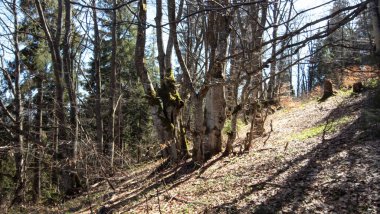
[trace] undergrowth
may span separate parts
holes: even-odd
[[[232,132],[231,121],[230,119],[227,119],[225,122],[223,130],[224,135],[225,134],[227,134]],[[239,132],[241,128],[245,125],[243,121],[241,119],[237,119],[237,132]]]

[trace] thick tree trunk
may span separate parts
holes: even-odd
[[[225,112],[225,106],[226,106],[224,94],[224,86],[220,86],[215,86],[208,91],[206,98],[206,106],[205,115],[207,142],[205,148],[205,152],[206,159],[208,159],[222,151],[222,131],[226,117]]]
[[[225,112],[226,103],[224,91],[225,71],[225,62],[224,58],[226,57],[228,39],[230,32],[230,17],[226,14],[222,14],[219,12],[211,12],[209,16],[208,29],[208,43],[210,47],[210,66],[209,70],[211,78],[211,82],[212,86],[207,93],[206,98],[205,118],[206,128],[206,142],[204,154],[206,159],[208,159],[222,150],[222,131],[226,117]],[[227,1],[221,1],[216,5],[226,5]]]
[[[156,126],[158,133],[161,133],[161,140],[167,144],[170,157],[173,162],[177,162],[187,155],[187,150],[185,144],[186,140],[184,132],[180,128],[179,118],[178,118],[180,109],[183,107],[183,103],[178,92],[174,75],[171,64],[171,54],[173,46],[173,38],[177,35],[171,31],[175,30],[175,23],[170,24],[171,33],[169,34],[169,38],[167,46],[166,56],[163,49],[163,42],[161,25],[162,13],[162,1],[156,1],[156,14],[157,34],[158,58],[160,70],[160,87],[157,91],[158,97],[154,98],[160,103],[156,103],[153,105],[157,105],[158,109],[153,110],[158,114],[159,121],[154,124],[160,124],[160,128]],[[175,20],[175,6],[174,1],[168,1],[168,12],[169,20]],[[179,14],[181,13],[181,6],[180,7]],[[181,5],[184,5],[182,1]]]
[[[202,142],[204,134],[203,113],[203,101],[205,94],[196,93],[193,85],[187,65],[182,56],[177,36],[177,24],[175,21],[175,0],[168,0],[168,16],[170,24],[170,39],[169,37],[168,47],[173,46],[175,50],[176,55],[181,68],[182,72],[184,87],[184,94],[186,97],[189,92],[194,103],[195,111],[193,112],[195,123],[195,129],[193,135],[193,154],[192,158],[195,163],[203,163],[203,155]],[[188,152],[186,146],[186,134],[180,126],[179,138],[183,140],[182,141],[180,146],[181,156],[187,156]],[[184,1],[182,0],[180,2],[177,18],[178,19],[180,18],[182,13]],[[172,52],[171,51],[167,51],[167,54]],[[166,63],[168,64],[168,59]]]
[[[248,97],[248,89],[251,83],[251,77],[247,78],[246,82],[241,92],[241,101],[239,105],[237,101],[238,99],[239,89],[238,85],[234,85],[234,96],[236,101],[235,104],[234,108],[231,115],[231,131],[232,132],[228,133],[228,137],[227,141],[226,148],[223,155],[227,156],[233,152],[233,143],[235,140],[237,136],[238,128],[237,126],[238,116],[240,112],[244,107],[247,103]]]
[[[244,150],[245,152],[249,152],[250,149],[252,145],[252,142],[254,134],[253,135],[255,126],[256,121],[255,121],[257,113],[257,109],[255,107],[253,110],[252,117],[250,123],[250,130],[247,134],[245,141]]]
[[[194,116],[194,126],[193,141],[193,145],[192,158],[194,162],[195,163],[199,164],[203,163],[204,159],[204,150],[203,146],[204,146],[203,142],[205,133],[204,118],[203,111],[204,113],[203,106],[203,100],[204,98],[198,95],[199,96],[193,96],[192,98],[194,105],[193,118]]]
[[[139,19],[139,25],[138,25],[136,42],[135,51],[135,66],[146,95],[150,105],[150,109],[152,116],[153,122],[155,126],[156,132],[158,138],[161,142],[165,142],[167,138],[167,132],[163,123],[161,119],[162,115],[162,110],[160,107],[160,100],[156,91],[154,88],[152,83],[148,74],[148,70],[146,69],[144,60],[145,56],[146,31],[146,26],[147,12],[146,14],[147,9],[146,0],[139,0],[139,11],[138,15]],[[172,155],[175,156],[175,154]]]
[[[157,37],[158,60],[159,64],[160,76],[160,89],[158,89],[158,96],[161,97],[168,95],[170,89],[167,86],[171,85],[170,81],[171,77],[174,82],[174,73],[172,78],[171,75],[172,70],[171,63],[171,54],[165,55],[164,48],[163,40],[161,23],[162,19],[162,0],[156,0],[156,17],[155,19],[157,27],[156,29]],[[160,130],[162,133],[162,142],[166,143],[168,147],[169,156],[173,161],[177,161],[178,159],[177,139],[175,139],[175,132],[177,121],[177,114],[172,115],[173,107],[167,102],[170,101],[170,97],[167,99],[161,99],[163,107],[161,110],[160,108],[158,114],[163,114],[163,118],[156,122],[161,124]],[[171,51],[172,47],[169,43],[167,49]],[[172,11],[168,3],[169,12],[169,16]],[[169,37],[172,37],[172,34],[169,34]]]

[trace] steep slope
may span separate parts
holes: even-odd
[[[190,162],[186,162],[173,169],[155,173],[154,168],[160,163],[154,163],[136,172],[126,175],[120,174],[111,181],[117,187],[115,191],[108,190],[105,183],[93,188],[84,196],[68,202],[58,209],[78,213],[90,213],[96,211],[100,213],[261,213],[289,212],[306,213],[324,213],[328,212],[345,213],[376,213],[380,211],[380,200],[379,196],[380,182],[380,90],[370,90],[361,94],[339,93],[324,102],[309,101],[291,109],[283,109],[268,117],[266,127],[267,133],[261,138],[255,140],[253,148],[249,153],[226,158],[216,157],[200,168],[195,168]],[[239,150],[239,138],[235,149]],[[243,131],[239,137],[246,136]]]

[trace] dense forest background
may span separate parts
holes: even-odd
[[[355,65],[363,70],[378,66],[380,50],[380,0],[335,0],[319,2],[314,6],[305,9],[298,6],[300,1],[287,0],[231,1],[222,0],[210,1],[174,0],[147,2],[143,0],[0,0],[0,11],[0,204],[8,206],[29,202],[53,204],[81,193],[90,185],[113,176],[117,171],[129,169],[147,161],[165,159],[163,166],[167,168],[190,158],[196,168],[217,154],[231,155],[239,124],[249,124],[250,128],[242,146],[241,151],[249,151],[253,140],[264,133],[264,122],[268,114],[279,108],[281,101],[290,97],[305,97],[329,78],[337,88],[345,86],[342,77],[345,69]]]

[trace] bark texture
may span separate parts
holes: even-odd
[[[102,109],[101,104],[101,81],[100,60],[100,39],[98,25],[97,10],[93,9],[94,34],[94,59],[95,81],[95,105],[96,127],[96,138],[98,150],[101,154],[103,151],[104,146],[103,143],[103,122],[101,114]],[[93,7],[96,7],[96,0],[93,0]]]
[[[15,81],[14,79],[15,85],[15,105],[16,103],[15,112],[15,124],[18,131],[17,135],[15,159],[16,171],[14,179],[17,186],[14,199],[12,203],[18,202],[22,202],[24,199],[24,192],[26,181],[25,169],[24,146],[24,138],[23,133],[24,129],[23,125],[24,121],[23,110],[23,105],[21,91],[21,74],[20,55],[19,46],[18,19],[16,5],[16,0],[13,0],[12,5],[12,10],[14,21],[14,36],[13,34],[15,65],[15,69],[14,73]]]
[[[375,49],[375,53],[376,55],[380,55],[380,0],[373,0],[373,3],[371,4],[370,5],[372,9],[372,16],[373,32],[375,39],[374,37]]]
[[[212,84],[206,95],[205,112],[206,133],[205,158],[208,159],[222,150],[222,130],[224,126],[226,115],[225,110],[226,106],[224,85],[225,79],[225,69],[226,63],[224,59],[226,57],[228,40],[229,35],[231,30],[230,25],[231,18],[228,10],[224,12],[211,12],[208,18],[208,23],[207,38],[210,51],[210,65],[209,70],[211,78],[211,82],[208,84]],[[227,5],[228,1],[218,1],[215,6]]]
[[[137,34],[135,54],[135,65],[139,76],[144,88],[145,93],[150,103],[150,109],[158,138],[162,143],[166,144],[166,153],[168,153],[172,162],[179,161],[183,154],[184,149],[180,139],[177,135],[178,131],[178,117],[179,111],[183,106],[183,102],[180,97],[175,82],[174,73],[170,66],[160,62],[164,67],[165,72],[159,88],[157,90],[154,88],[149,76],[144,62],[145,52],[146,28],[146,0],[141,0],[139,3],[139,24]],[[161,56],[161,60],[166,58]],[[162,50],[161,54],[163,54]]]

